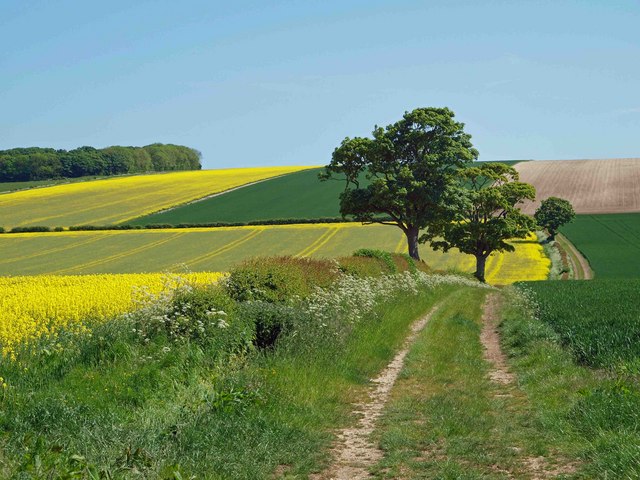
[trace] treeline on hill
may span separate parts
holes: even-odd
[[[156,171],[195,170],[201,169],[201,154],[196,150],[185,146],[155,143],[144,147],[114,146],[98,149],[88,146],[84,146],[70,151],[39,147],[19,148],[0,151],[0,182],[28,181],[89,176],[105,176]]]

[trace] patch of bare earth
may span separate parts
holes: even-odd
[[[499,291],[487,295],[483,308],[483,326],[480,339],[484,349],[484,358],[491,366],[489,377],[496,385],[495,396],[500,397],[512,397],[515,391],[515,375],[509,371],[506,357],[501,348],[498,327],[500,320],[500,311],[503,298]],[[541,480],[553,478],[575,472],[577,466],[560,458],[549,458],[540,456],[538,457],[524,457],[521,461],[521,469],[531,480]],[[514,451],[518,452],[522,450],[518,447],[513,447]],[[514,477],[509,473],[510,478]],[[508,472],[500,470],[504,473]]]
[[[640,158],[625,158],[623,159],[589,160],[559,160],[522,162],[514,165],[520,176],[520,180],[534,185],[537,192],[537,202],[530,202],[523,206],[524,213],[532,214],[539,205],[540,201],[552,196],[564,198],[571,202],[576,212],[582,214],[640,212]]]
[[[372,381],[375,386],[371,391],[368,399],[364,402],[356,404],[352,415],[359,417],[356,426],[344,429],[338,433],[336,443],[332,449],[333,464],[323,473],[310,476],[312,480],[359,480],[369,478],[369,468],[382,458],[383,452],[371,441],[370,437],[389,397],[390,392],[403,366],[405,358],[411,346],[439,307],[435,305],[428,314],[412,324],[411,330],[402,347],[380,375]]]

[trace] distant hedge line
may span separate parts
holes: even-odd
[[[178,228],[184,229],[193,228],[208,228],[240,226],[279,225],[304,224],[318,224],[348,222],[353,222],[354,220],[347,218],[345,219],[339,218],[301,219],[282,219],[260,220],[248,222],[225,222],[203,223],[161,224],[135,225],[128,224],[116,225],[85,225],[69,226],[68,231],[94,231],[117,230],[167,229]],[[63,227],[33,226],[26,226],[24,227],[15,227],[8,231],[0,226],[0,233],[15,233],[65,231]]]
[[[101,149],[85,146],[70,151],[35,147],[0,150],[0,182],[9,182],[43,180],[89,176],[102,176],[159,171],[192,170],[201,169],[200,152],[185,146],[157,143],[141,147],[113,146]]]

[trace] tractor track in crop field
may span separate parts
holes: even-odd
[[[337,434],[337,441],[332,449],[333,459],[332,465],[322,473],[310,476],[311,480],[359,480],[369,478],[369,468],[382,458],[383,452],[371,441],[370,437],[373,432],[387,402],[390,393],[403,367],[406,356],[417,337],[444,302],[440,302],[436,305],[425,315],[413,323],[410,328],[410,333],[406,338],[402,347],[383,371],[372,381],[375,386],[369,393],[369,400],[356,404],[352,414],[360,418],[355,426],[344,429]]]
[[[494,396],[499,397],[519,397],[524,394],[518,389],[515,375],[510,370],[507,363],[507,358],[501,348],[499,331],[500,313],[504,299],[499,291],[487,294],[483,307],[482,328],[480,339],[484,349],[483,357],[490,366],[488,377],[495,386]],[[531,480],[542,480],[572,473],[576,471],[576,465],[561,458],[550,458],[542,456],[532,457],[522,457],[520,461],[522,469]],[[509,472],[505,471],[509,478],[514,478]],[[517,447],[513,447],[516,452],[521,450]]]

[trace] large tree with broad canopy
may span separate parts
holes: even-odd
[[[334,150],[331,161],[320,176],[323,180],[342,177],[347,180],[345,189],[340,198],[340,211],[343,216],[352,215],[357,221],[397,226],[403,231],[407,239],[409,253],[412,258],[419,259],[418,246],[420,231],[435,223],[454,219],[461,195],[458,179],[459,170],[468,165],[479,156],[477,150],[473,148],[470,135],[464,132],[464,124],[454,120],[454,113],[447,108],[420,108],[405,113],[401,120],[384,128],[376,126],[372,133],[372,138],[348,137]],[[369,180],[366,186],[360,183],[363,175]]]

